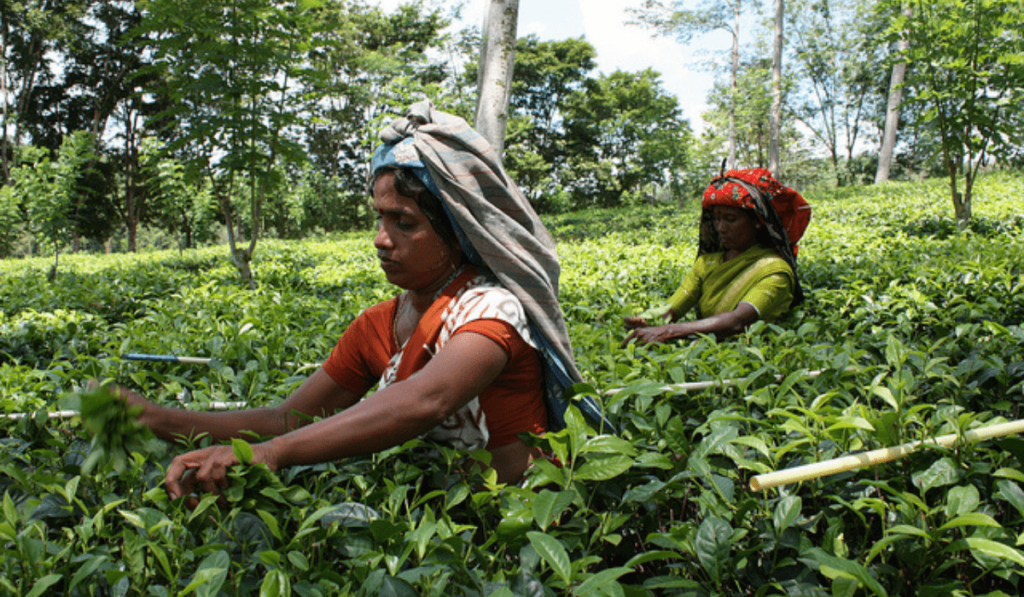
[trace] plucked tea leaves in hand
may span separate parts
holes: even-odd
[[[83,426],[92,438],[89,454],[82,465],[82,474],[89,474],[100,462],[118,472],[124,472],[132,452],[148,453],[149,443],[155,440],[152,432],[137,420],[142,410],[142,406],[129,406],[124,399],[114,394],[106,387],[98,387],[79,394],[81,419]]]

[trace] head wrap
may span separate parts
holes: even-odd
[[[375,150],[371,164],[371,174],[390,164],[409,169],[440,199],[456,233],[463,251],[470,262],[493,272],[500,282],[521,301],[530,321],[532,334],[543,357],[545,372],[545,395],[550,428],[557,430],[564,427],[564,413],[568,405],[564,397],[565,389],[583,379],[576,367],[566,325],[558,300],[559,263],[553,240],[531,206],[505,171],[491,145],[462,118],[435,110],[428,100],[411,105],[405,117],[397,119],[381,131],[382,145]],[[596,424],[604,421],[599,405],[591,397],[584,397],[576,406]]]
[[[807,227],[811,217],[811,207],[798,192],[780,184],[766,168],[730,170],[720,177],[713,179],[703,195],[698,255],[722,251],[721,241],[714,223],[712,208],[717,205],[735,207],[752,211],[767,229],[773,245],[779,255],[789,263],[795,278],[794,305],[803,301],[803,293],[797,275],[796,257],[798,250],[797,244]]]

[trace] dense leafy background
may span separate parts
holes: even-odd
[[[810,299],[778,325],[757,324],[741,337],[621,350],[621,318],[668,296],[694,256],[697,204],[569,213],[548,220],[563,259],[561,294],[580,367],[620,431],[617,436],[599,433],[571,415],[568,429],[541,439],[567,466],[538,465],[522,488],[494,486],[488,474],[466,468],[461,454],[415,441],[377,456],[271,472],[256,466],[235,471],[226,506],[206,498],[194,513],[166,500],[161,470],[180,446],[133,454],[120,473],[107,466],[82,475],[90,439],[76,420],[48,420],[45,414],[92,378],[117,379],[162,402],[193,409],[218,400],[270,404],[296,387],[361,309],[393,294],[377,268],[366,232],[319,242],[266,242],[253,259],[260,287],[249,292],[219,248],[138,256],[70,257],[54,284],[45,280],[50,261],[0,261],[0,403],[4,411],[38,413],[0,423],[0,594],[37,595],[982,595],[1016,595],[1024,565],[1024,442],[1014,437],[919,452],[903,461],[755,494],[748,480],[759,473],[1018,417],[1024,385],[1024,222],[1020,201],[1024,185],[1009,173],[981,178],[972,227],[961,233],[946,215],[945,188],[936,182],[905,183],[808,195],[816,213],[800,251],[801,275]],[[144,363],[121,359],[127,351],[217,357],[210,367]],[[664,388],[668,383],[739,379],[731,386],[686,394]]]

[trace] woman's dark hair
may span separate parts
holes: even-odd
[[[404,196],[413,198],[430,223],[433,229],[447,245],[457,250],[461,248],[455,230],[445,211],[440,198],[436,197],[429,189],[410,169],[391,166],[386,166],[379,169],[374,173],[370,182],[371,195],[376,182],[382,175],[389,172],[394,173],[394,183],[396,191]]]

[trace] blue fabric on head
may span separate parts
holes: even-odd
[[[440,199],[441,195],[429,172],[424,163],[420,160],[419,155],[414,146],[412,137],[407,137],[394,144],[381,144],[376,148],[371,161],[371,170],[374,175],[382,167],[395,166],[405,169],[412,170],[419,180],[429,189],[432,194]]]
[[[374,174],[383,167],[394,166],[405,169],[411,170],[414,174],[441,203],[444,211],[456,234],[460,247],[468,261],[476,266],[485,266],[484,262],[454,217],[445,202],[429,171],[420,159],[417,151],[414,146],[412,137],[406,137],[397,143],[379,145],[374,152],[371,162],[371,170]]]

